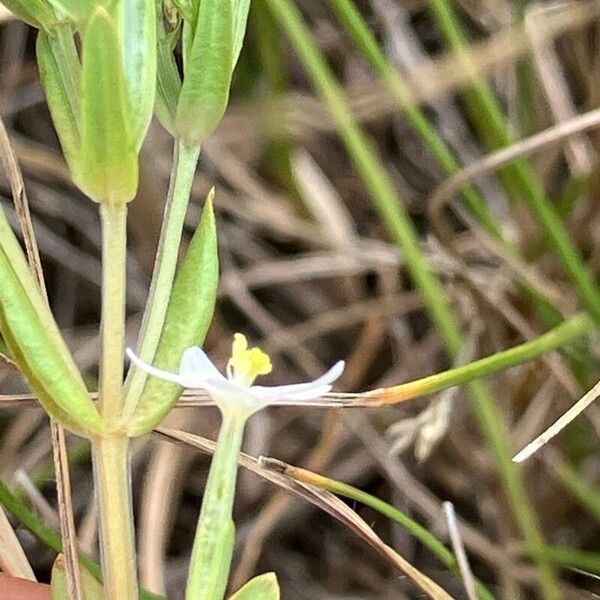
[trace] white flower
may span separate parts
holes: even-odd
[[[162,370],[144,362],[128,348],[126,352],[134,364],[149,374],[180,385],[186,388],[206,390],[221,409],[239,408],[248,415],[278,401],[284,401],[290,404],[319,398],[331,390],[332,383],[339,378],[344,368],[344,361],[339,361],[322,376],[310,382],[269,387],[253,385],[256,376],[270,374],[272,367],[269,356],[257,347],[249,348],[246,337],[236,332],[232,346],[232,356],[227,363],[226,376],[222,375],[200,347],[190,347],[183,352],[178,374]]]

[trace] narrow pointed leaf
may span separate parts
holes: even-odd
[[[127,93],[123,68],[120,42],[115,22],[104,8],[98,8],[88,22],[83,40],[81,111],[81,148],[75,176],[76,182],[89,197],[96,201],[117,204],[130,201],[136,193],[138,181],[138,169],[137,152],[131,136],[131,122],[126,103]]]
[[[213,315],[217,295],[218,277],[218,259],[216,231],[211,193],[207,199],[200,222],[176,276],[159,343],[153,362],[158,367],[175,372],[179,370],[179,362],[185,349],[194,345],[202,345]],[[155,378],[149,378],[128,429],[131,436],[141,435],[148,432],[159,423],[177,401],[182,391],[180,386]]]
[[[39,29],[46,29],[54,25],[58,20],[52,9],[45,0],[2,0],[2,4],[11,11],[14,15],[28,24]]]
[[[253,578],[229,598],[229,600],[279,600],[280,596],[280,588],[275,573],[266,573]]]
[[[20,247],[3,213],[0,210],[0,331],[14,359],[47,412],[68,428],[79,434],[98,434],[105,430],[100,416],[89,396],[85,385],[50,311],[35,281]]]
[[[181,81],[173,53],[173,42],[172,37],[177,35],[176,31],[167,34],[162,18],[158,18],[157,23],[157,67],[155,112],[159,120],[165,129],[175,137],[176,131],[176,122],[177,105],[181,88]]]
[[[201,0],[195,29],[186,23],[184,33],[190,40],[184,45],[186,49],[184,78],[178,105],[177,116],[178,132],[189,145],[198,145],[211,134],[221,120],[227,106],[233,67],[233,48],[234,44],[233,31],[234,24],[231,0]]]
[[[53,29],[52,33],[38,32],[36,48],[38,66],[48,105],[66,160],[72,171],[80,148],[80,103],[79,99],[81,78],[81,68],[78,57],[72,30],[68,24]]]
[[[112,0],[47,0],[47,2],[53,6],[55,10],[63,19],[66,18],[76,22],[82,22],[90,17],[95,8],[100,5],[105,5]]]
[[[233,55],[233,68],[235,68],[242,48],[247,26],[247,22],[250,5],[250,0],[235,0],[234,17],[234,33],[233,42],[234,40]]]

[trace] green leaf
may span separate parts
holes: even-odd
[[[235,68],[242,48],[245,35],[250,4],[250,0],[235,0],[234,13],[234,35],[233,39],[234,43],[233,54],[233,60],[232,67]]]
[[[2,4],[6,6],[13,14],[26,23],[39,29],[47,29],[57,23],[58,20],[54,12],[45,0],[2,0]]]
[[[176,9],[179,13],[185,20],[192,21],[194,20],[194,16],[197,11],[194,4],[198,5],[200,3],[198,1],[194,3],[193,0],[171,0]]]
[[[37,37],[36,49],[38,66],[48,105],[66,160],[72,172],[75,165],[80,147],[80,98],[81,68],[76,49],[73,32],[68,24],[53,29],[51,33],[40,31]]]
[[[212,202],[215,192],[212,190],[207,198],[200,222],[175,278],[163,328],[153,363],[159,368],[177,372],[182,354],[188,347],[202,344],[211,321],[216,301],[218,281],[218,259],[216,229]],[[177,401],[183,389],[179,386],[156,378],[149,378],[132,419],[128,426],[128,431],[131,436],[138,436],[148,432],[159,423]]]
[[[0,331],[14,359],[47,412],[66,427],[81,435],[100,434],[104,432],[103,422],[90,397],[78,370],[54,320],[52,314],[35,281],[20,247],[2,211],[0,211]]]
[[[132,123],[131,130],[135,148],[138,152],[151,120],[154,106],[157,74],[157,15],[155,2],[151,0],[121,0],[118,4],[120,15],[124,72],[127,91],[127,102]]]
[[[66,567],[63,555],[59,554],[56,558],[53,565],[51,579],[51,596],[52,600],[70,600],[67,579]],[[99,581],[85,569],[80,569],[80,574],[83,596],[84,600],[104,600],[103,587]]]
[[[185,64],[183,81],[177,111],[177,130],[186,143],[193,146],[200,145],[214,130],[222,118],[228,103],[230,85],[233,70],[234,22],[231,0],[201,0],[196,25],[186,23],[184,29]]]
[[[117,204],[130,201],[135,196],[138,182],[138,166],[137,153],[131,131],[131,121],[127,108],[127,92],[124,75],[120,40],[115,23],[105,9],[101,7],[95,10],[86,27],[83,39],[81,102],[81,148],[74,176],[77,183],[88,196],[96,201]]]
[[[275,573],[267,573],[255,577],[249,581],[228,599],[231,600],[279,600],[280,596],[280,591],[278,582]]]
[[[62,19],[66,18],[76,22],[80,23],[87,19],[98,6],[105,5],[114,0],[48,0],[48,3],[52,5],[57,13]]]
[[[173,37],[177,36],[179,28],[167,34],[163,20],[160,17],[157,21],[157,71],[155,112],[159,120],[165,129],[174,136],[176,131],[176,119],[177,105],[181,88],[181,81],[173,53]],[[159,5],[163,3],[158,0]]]

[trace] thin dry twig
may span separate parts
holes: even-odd
[[[456,514],[452,502],[444,502],[443,506],[447,522],[450,539],[458,564],[465,588],[466,593],[469,600],[477,600],[476,588],[475,581],[473,576],[462,540],[456,517]]]
[[[586,394],[569,409],[547,429],[512,458],[515,463],[521,463],[530,457],[546,444],[579,415],[600,396],[600,381],[595,386],[590,389]]]
[[[2,507],[0,507],[0,570],[8,575],[32,581],[36,581],[36,577],[21,545]]]
[[[436,600],[452,600],[452,597],[433,581],[414,567],[378,537],[365,521],[361,518],[342,501],[329,492],[295,480],[284,474],[286,465],[280,461],[262,457],[257,459],[242,453],[239,459],[239,464],[270,482],[312,503],[346,525],[357,535],[368,543],[395,568],[403,573],[413,581],[418,587],[430,597]],[[156,428],[155,433],[171,441],[182,443],[208,454],[212,454],[216,447],[215,443],[202,437],[180,431],[161,428]]]

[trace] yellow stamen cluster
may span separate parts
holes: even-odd
[[[271,372],[272,368],[270,357],[258,347],[248,348],[248,343],[246,337],[240,333],[235,333],[232,345],[232,354],[229,360],[228,365],[233,372],[235,378],[242,381],[249,387],[259,375],[265,375]]]

